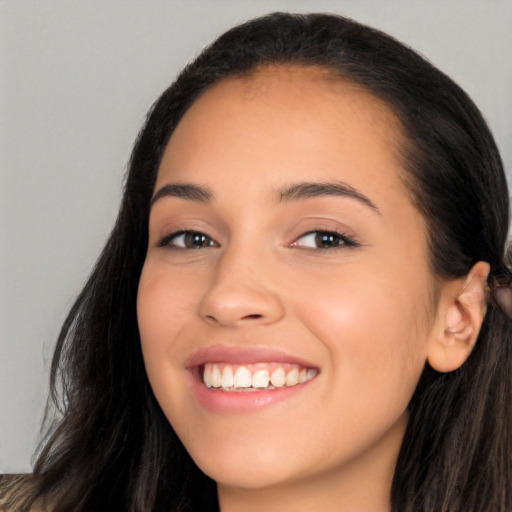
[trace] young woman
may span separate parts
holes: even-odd
[[[509,317],[510,273],[507,260],[508,194],[500,156],[479,111],[459,87],[422,58],[387,35],[344,18],[319,14],[304,16],[278,13],[248,22],[224,34],[187,67],[153,107],[135,145],[118,220],[95,269],[63,327],[52,367],[52,398],[63,413],[43,444],[32,477],[3,485],[9,510],[96,511],[246,511],[455,512],[512,510],[512,328]]]

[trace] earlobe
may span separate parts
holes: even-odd
[[[438,327],[434,330],[427,359],[431,367],[440,372],[448,372],[458,369],[468,358],[476,342],[486,311],[486,297],[487,279],[490,268],[488,263],[481,261],[474,265],[465,278],[453,280],[444,284],[441,293],[438,312],[439,318]]]

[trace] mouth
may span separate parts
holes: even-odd
[[[254,364],[232,364],[220,362],[207,362],[200,369],[203,383],[208,388],[231,392],[250,392],[276,389],[286,387],[293,387],[311,380],[317,375],[318,371],[314,368],[294,364],[275,362],[261,362]]]
[[[228,413],[243,413],[258,411],[271,405],[290,400],[303,395],[320,373],[319,368],[305,360],[280,351],[263,347],[247,346],[243,347],[223,346],[216,345],[203,348],[198,351],[187,361],[185,366],[189,373],[191,390],[198,403],[208,411],[221,414]]]

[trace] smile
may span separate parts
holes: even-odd
[[[241,392],[248,392],[258,390],[269,390],[286,387],[292,387],[306,382],[312,379],[317,375],[318,371],[313,368],[309,368],[296,364],[290,364],[274,362],[262,362],[254,364],[233,364],[214,362],[216,363],[205,363],[202,368],[202,380],[206,387],[224,391]]]

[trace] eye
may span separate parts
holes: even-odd
[[[334,249],[345,246],[346,247],[357,247],[359,244],[352,238],[344,234],[331,231],[313,231],[303,235],[291,245],[311,249]]]
[[[181,231],[172,233],[164,237],[158,244],[159,247],[167,247],[181,249],[200,249],[210,247],[218,247],[218,243],[213,239],[204,233],[196,231]]]

